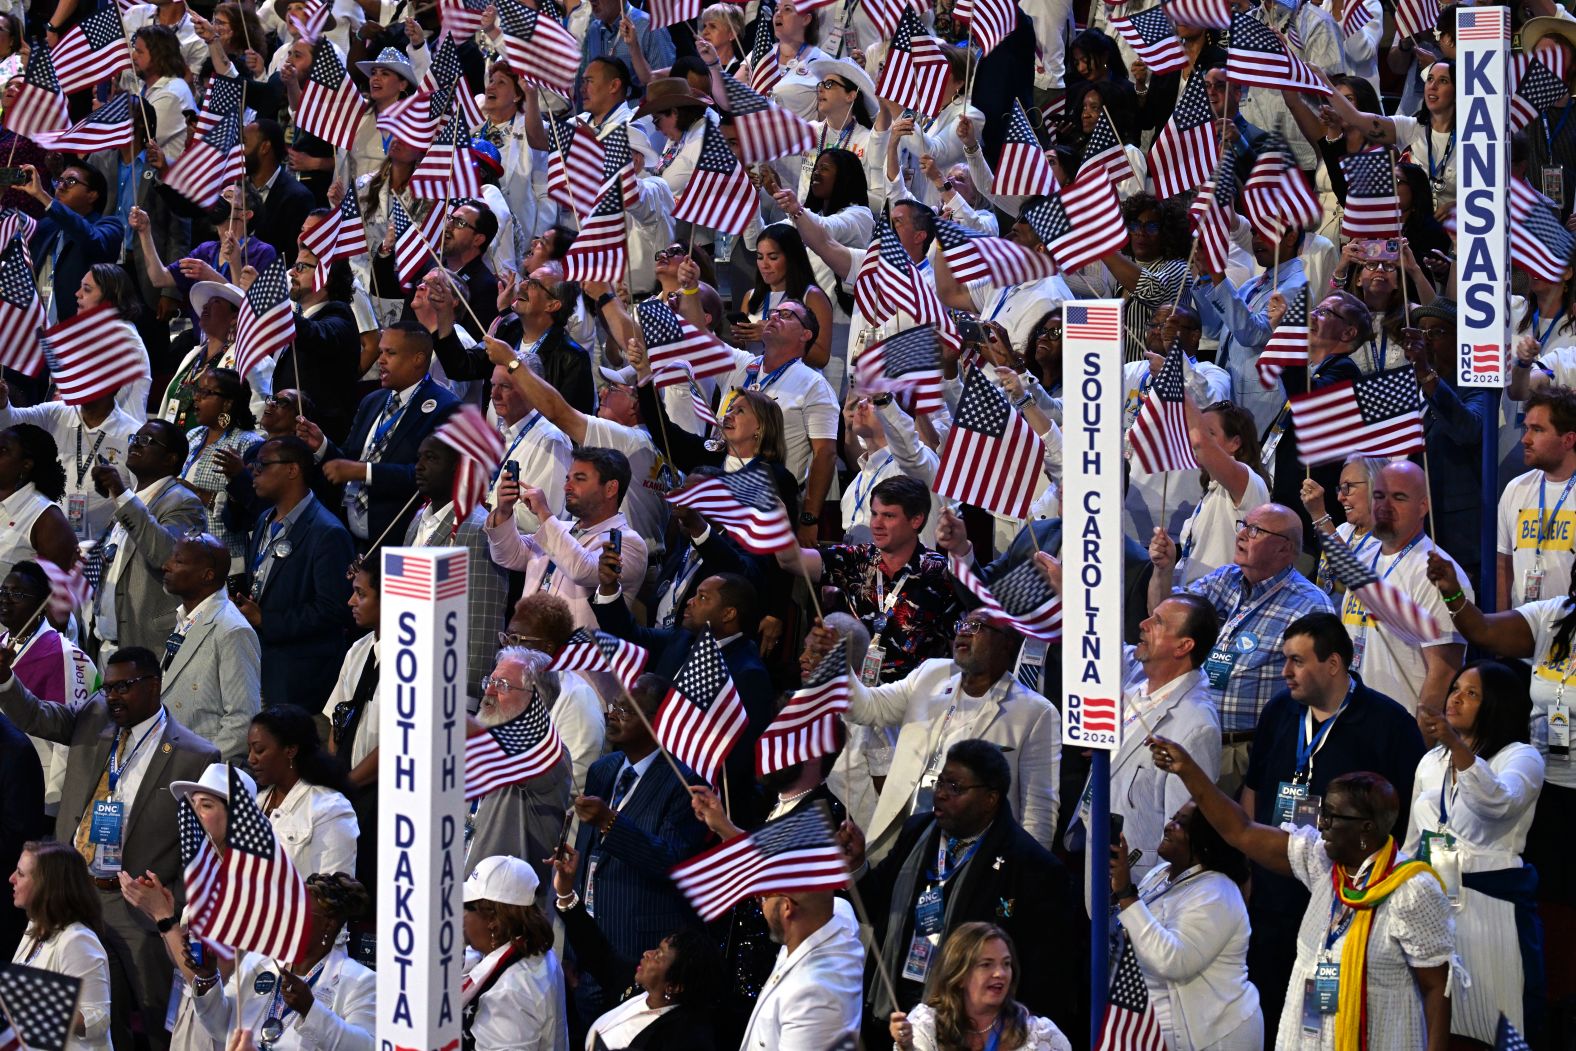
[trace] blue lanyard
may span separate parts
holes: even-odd
[[[856,480],[854,514],[859,515],[862,511],[865,498],[866,481],[864,472],[860,472]],[[884,470],[893,462],[895,455],[889,451],[885,461],[869,476],[874,477]]]
[[[956,862],[944,872],[940,870],[945,857],[945,836],[938,845],[938,858],[935,870],[928,872],[927,877],[943,886],[964,867],[977,851],[983,839],[976,840]]]
[[[760,367],[764,360],[754,363],[747,367],[744,388],[748,390],[756,390],[763,393],[798,359],[791,359],[768,374],[757,384]]]
[[[1348,692],[1340,707],[1332,717],[1323,723],[1317,731],[1310,736],[1310,725],[1312,721],[1312,713],[1310,709],[1299,723],[1299,740],[1297,750],[1296,777],[1304,779],[1296,783],[1307,783],[1311,780],[1312,760],[1322,745],[1332,727],[1349,705],[1355,690],[1355,679],[1349,683]]]
[[[208,447],[208,444],[204,442],[196,446],[189,454],[182,471],[183,478],[190,471]],[[1559,508],[1556,507],[1556,514]]]
[[[1388,333],[1381,329],[1376,353],[1373,343],[1370,343],[1369,351],[1373,372],[1383,371],[1387,351]]]
[[[1563,129],[1570,115],[1572,109],[1576,107],[1568,106],[1562,108],[1562,114],[1558,123],[1551,128],[1547,114],[1542,114],[1540,118],[1545,129],[1546,137],[1546,145],[1549,157],[1553,159],[1554,145],[1555,139]]]
[[[1326,954],[1330,951],[1335,943],[1344,935],[1355,917],[1356,910],[1346,906],[1346,912],[1338,924],[1334,922],[1337,907],[1343,906],[1337,893],[1332,899],[1331,908],[1331,921],[1328,925],[1324,941],[1324,947]]]
[[[258,549],[253,558],[252,570],[254,575],[260,570],[263,563],[279,538],[279,529],[286,524],[282,521],[274,522],[270,521],[268,525],[269,533],[266,539],[259,544]],[[271,517],[274,512],[271,508],[268,513]]]
[[[1535,305],[1532,311],[1532,318],[1531,325],[1534,337],[1540,348],[1552,337],[1555,328],[1565,313],[1563,304],[1560,309],[1551,320],[1548,327],[1542,334],[1538,334],[1538,325],[1540,318],[1539,308]]]
[[[147,738],[163,726],[167,714],[161,706],[158,721],[143,734],[132,747],[126,756],[124,762],[117,762],[117,754],[119,750],[121,730],[117,729],[110,752],[108,768],[108,781],[109,791],[113,794],[123,771],[129,766]]]
[[[1007,301],[1015,291],[1021,286],[1013,285],[1002,290],[998,297],[996,304],[989,315],[988,320],[994,321],[999,314],[1004,308]]]
[[[1447,789],[1451,781],[1451,766],[1452,762],[1449,751],[1445,752],[1446,766],[1445,774],[1441,784],[1439,802],[1439,817],[1441,831],[1445,828],[1448,820],[1447,801]]]
[[[1443,172],[1453,153],[1456,138],[1455,131],[1451,131],[1449,141],[1436,167],[1434,160],[1433,137],[1433,130],[1430,122],[1426,119],[1422,122],[1423,126],[1425,144],[1427,149],[1429,173],[1431,181],[1440,183],[1443,179]]]
[[[539,412],[536,412],[513,440],[492,476],[492,484],[496,485],[506,464],[511,458],[516,448],[529,432],[542,418]]]
[[[415,391],[413,391],[411,397],[399,406],[398,410],[376,426],[373,435],[373,448],[381,446],[385,439],[401,419],[415,398]],[[391,402],[398,399],[398,392],[390,392]],[[387,411],[388,403],[386,403],[384,412]]]
[[[281,974],[275,984],[275,988],[265,1020],[272,1019],[278,1019],[282,1024],[286,1017],[290,1014],[292,1009],[284,1005],[283,996],[283,975]],[[314,967],[305,980],[308,987],[314,989],[327,961],[326,957]]]
[[[1540,553],[1546,532],[1557,517],[1562,506],[1576,481],[1576,473],[1567,481],[1558,501],[1555,505],[1552,514],[1545,518],[1545,500],[1546,478],[1540,483],[1539,498],[1539,510],[1538,531],[1535,550]]]

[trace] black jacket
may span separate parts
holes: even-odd
[[[295,319],[296,340],[279,354],[273,375],[275,391],[300,386],[315,402],[316,414],[313,420],[331,440],[338,442],[345,439],[357,407],[357,383],[361,376],[359,327],[348,303],[328,301],[309,318],[298,312]]]
[[[561,328],[553,328],[536,350],[543,369],[543,379],[557,390],[574,409],[593,416],[597,409],[597,395],[590,355]],[[461,346],[457,336],[452,333],[443,337],[434,336],[435,353],[447,376],[454,381],[488,380],[494,367],[487,356],[484,344],[478,343],[468,348]],[[519,344],[521,327],[512,315],[506,315],[495,335],[505,343]]]
[[[274,182],[263,197],[263,206],[252,222],[255,235],[277,249],[290,265],[295,263],[299,250],[298,239],[308,215],[317,205],[313,192],[305,186],[289,171],[281,167],[277,172]]]

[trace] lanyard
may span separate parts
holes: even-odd
[[[999,294],[996,303],[991,312],[988,319],[994,321],[1004,308],[1007,301],[1021,286],[1017,285],[1012,285],[1002,290]]]
[[[879,611],[884,615],[890,614],[910,574],[910,568],[906,565],[893,582],[890,596],[886,590],[886,581],[881,569],[881,558],[878,551],[872,569],[876,594],[876,604]]]
[[[283,520],[269,522],[268,527],[270,531],[266,538],[259,545],[253,560],[252,571],[255,576],[260,570],[263,564],[274,549],[280,539],[280,528],[287,526]],[[269,509],[269,517],[275,513],[274,509]],[[288,537],[287,527],[284,531],[284,537]]]
[[[792,59],[785,65],[779,57],[778,67],[780,72],[785,70],[788,65],[793,65],[799,62],[800,58],[811,45],[807,41],[799,46],[799,48]]]
[[[1381,329],[1378,341],[1371,341],[1368,348],[1373,372],[1382,372],[1387,354],[1388,332]]]
[[[496,487],[505,465],[512,459],[514,451],[529,432],[543,417],[537,412],[533,411],[533,415],[510,444],[503,458],[493,473],[492,478],[492,484]]]
[[[93,463],[108,433],[101,430],[92,448],[85,459],[82,454],[82,442],[83,426],[80,421],[76,433],[76,463],[77,469],[76,484],[79,489],[87,472],[87,467]]]
[[[265,1020],[278,1020],[281,1024],[290,1013],[292,1009],[285,1005],[283,999],[283,974],[281,973],[276,983],[275,988]],[[326,957],[310,971],[305,980],[309,988],[314,988],[323,971],[327,961]]]
[[[1141,894],[1140,898],[1146,906],[1152,903],[1206,870],[1202,864],[1196,864],[1183,872],[1173,880],[1169,880],[1146,897]]]
[[[1439,802],[1439,827],[1441,831],[1445,831],[1448,821],[1447,794],[1449,788],[1449,797],[1453,798],[1459,790],[1459,783],[1453,775],[1453,770],[1450,756],[1447,751],[1445,758],[1446,767],[1444,776],[1441,783]]]
[[[129,768],[134,758],[147,738],[163,726],[166,716],[165,710],[161,707],[158,719],[155,724],[143,733],[142,737],[138,739],[126,756],[124,762],[117,762],[117,754],[119,750],[121,730],[117,729],[111,748],[108,765],[108,785],[112,796],[124,770]]]
[[[1443,182],[1443,171],[1448,164],[1453,151],[1456,139],[1455,130],[1451,130],[1447,146],[1437,164],[1435,164],[1433,140],[1434,134],[1431,124],[1425,121],[1424,126],[1424,135],[1428,158],[1430,180],[1437,184]]]
[[[373,434],[373,449],[377,450],[382,446],[392,430],[396,426],[415,399],[415,392],[413,391],[411,397],[398,405],[398,407],[392,414],[388,414],[388,408],[399,401],[399,392],[390,392],[390,402],[385,405],[384,418],[375,428]]]
[[[1355,690],[1355,681],[1351,681],[1346,695],[1337,711],[1331,718],[1321,725],[1316,733],[1312,729],[1312,709],[1307,710],[1299,729],[1299,740],[1297,750],[1297,765],[1293,783],[1308,784],[1311,780],[1314,759],[1323,746],[1332,727],[1349,705]]]
[[[846,149],[857,124],[850,109],[846,124],[839,132],[833,148],[840,149]],[[817,157],[827,149],[826,138],[829,122],[822,122],[817,153]]]
[[[983,836],[972,843],[960,858],[950,868],[946,864],[946,845],[947,837],[941,835],[938,839],[936,868],[926,876],[943,887],[975,855],[983,840]]]
[[[768,374],[757,383],[760,368],[764,361],[752,363],[746,370],[744,389],[749,390],[756,390],[764,393],[797,359],[791,359]]]
[[[1542,114],[1541,119],[1546,135],[1546,145],[1549,158],[1552,162],[1554,155],[1554,147],[1555,141],[1563,129],[1569,117],[1572,110],[1576,108],[1572,106],[1564,106],[1559,121],[1551,128],[1547,114]]]
[[[1533,307],[1531,325],[1534,337],[1540,348],[1551,338],[1556,327],[1564,314],[1564,308],[1563,303],[1559,310],[1552,318],[1547,328],[1539,335],[1538,326],[1540,318],[1540,312],[1537,306]]]
[[[1335,943],[1344,935],[1354,919],[1357,910],[1343,904],[1338,893],[1332,896],[1330,916],[1324,941],[1324,950],[1328,954]],[[1371,881],[1373,859],[1369,859],[1364,868],[1366,872],[1361,871],[1353,880],[1354,884],[1364,887]],[[1336,923],[1337,908],[1345,909],[1338,923]]]
[[[893,462],[895,455],[889,451],[886,458],[876,470],[867,474],[862,470],[855,480],[855,503],[853,511],[856,517],[862,513],[866,490],[867,486],[873,488],[872,480],[877,477]]]
[[[1546,532],[1549,532],[1574,484],[1576,484],[1576,473],[1567,481],[1551,514],[1545,518],[1545,505],[1546,475],[1540,482],[1538,531],[1535,549],[1537,562],[1541,563],[1541,548]]]
[[[1267,591],[1256,600],[1249,601],[1235,612],[1222,627],[1216,644],[1217,648],[1223,646],[1236,629],[1252,613],[1262,606],[1289,582],[1290,576],[1282,576],[1281,581]]]
[[[211,444],[205,438],[189,454],[185,462],[182,473],[182,477],[186,477],[203,454],[209,449]],[[202,428],[206,435],[207,428]]]
[[[1373,545],[1374,552],[1370,565],[1370,569],[1379,576],[1380,581],[1386,580],[1403,561],[1410,551],[1420,543],[1426,534],[1421,533],[1394,556],[1391,562],[1381,574],[1378,570],[1378,562],[1382,554],[1382,544],[1376,538]],[[1365,607],[1359,615],[1361,619],[1360,630],[1365,633],[1370,619],[1370,615]]]

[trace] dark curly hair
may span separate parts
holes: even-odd
[[[306,879],[307,888],[322,905],[327,913],[345,923],[354,922],[371,914],[371,898],[363,884],[346,873],[316,873]]]
[[[721,992],[720,977],[723,971],[722,961],[715,942],[701,927],[684,927],[676,930],[663,939],[672,953],[672,961],[667,968],[666,977],[672,992],[672,1002],[676,1004],[704,1004],[715,1001]]]
[[[230,403],[229,411],[232,428],[243,431],[255,430],[256,420],[250,406],[250,386],[234,368],[210,367],[204,371],[213,378],[222,398]]]
[[[66,489],[66,472],[59,459],[58,447],[52,435],[36,425],[18,422],[5,430],[21,445],[23,459],[31,461],[32,466],[22,480],[33,484],[36,490],[47,499],[57,501],[61,499]]]
[[[1160,201],[1147,191],[1132,194],[1121,206],[1123,221],[1129,223],[1134,222],[1147,211],[1159,212],[1160,234],[1160,258],[1165,259],[1187,259],[1192,251],[1192,241],[1186,206],[1178,197]]]

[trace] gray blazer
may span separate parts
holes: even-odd
[[[498,650],[496,634],[506,626],[509,615],[507,571],[491,560],[484,526],[488,510],[482,506],[475,507],[452,538],[450,534],[454,524],[454,508],[451,503],[441,514],[436,533],[426,546],[437,547],[451,546],[466,548],[468,555],[468,594],[467,598],[469,639],[467,692],[473,712],[480,703],[480,679],[492,672]],[[405,533],[406,546],[416,546],[420,516],[412,520]]]
[[[123,868],[130,873],[154,872],[179,899],[183,896],[176,804],[167,787],[174,780],[198,780],[208,765],[220,761],[218,750],[171,719],[165,719],[159,744],[150,754],[149,763],[132,804],[124,835]],[[40,701],[13,675],[0,689],[0,709],[23,733],[70,746],[59,811],[56,816],[55,838],[72,844],[108,761],[117,728],[109,719],[102,692],[85,702],[66,705]],[[153,925],[137,910],[128,910],[150,931]]]
[[[260,643],[254,630],[222,589],[215,603],[202,611],[190,627],[182,644],[163,676],[163,700],[174,719],[217,747],[226,762],[241,763],[246,757],[248,727],[260,704]]]
[[[177,478],[147,506],[135,495],[114,510],[114,517],[130,534],[129,549],[116,552],[116,565],[122,565],[115,587],[115,612],[119,646],[143,646],[160,655],[173,628],[179,600],[164,590],[162,568],[180,538],[189,531],[205,529],[207,521],[204,507],[193,490]]]

